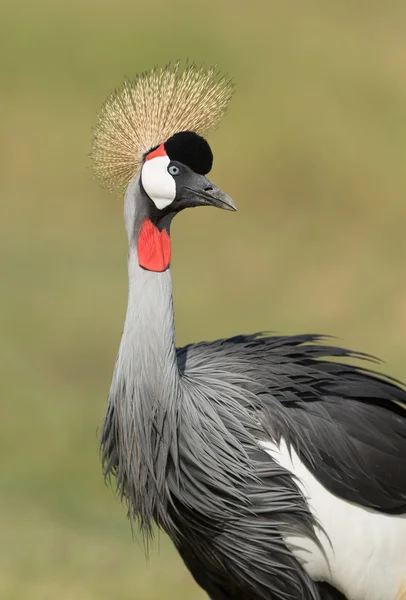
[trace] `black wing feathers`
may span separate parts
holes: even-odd
[[[386,513],[406,513],[406,392],[399,382],[361,367],[336,361],[351,358],[370,359],[366,355],[323,344],[320,336],[310,335],[269,337],[258,334],[192,345],[179,350],[180,363],[187,370],[189,361],[193,369],[206,368],[230,378],[234,372],[236,384],[254,393],[261,402],[253,408],[262,412],[263,424],[270,438],[276,441],[282,436],[291,444],[319,481],[333,493],[349,501]]]

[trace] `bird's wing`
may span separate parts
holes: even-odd
[[[224,379],[247,390],[249,397],[257,399],[252,404],[253,410],[259,415],[268,438],[277,443],[282,437],[290,444],[319,481],[332,493],[351,502],[386,513],[400,514],[406,512],[406,392],[400,383],[369,370],[344,362],[347,358],[367,358],[366,356],[323,344],[319,336],[309,335],[272,337],[260,335],[251,335],[191,345],[177,351],[180,370],[197,372]]]

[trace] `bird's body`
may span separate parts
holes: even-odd
[[[202,162],[182,163],[173,158],[182,144],[195,157],[194,137],[182,135],[151,149],[145,158],[146,168],[133,176],[125,194],[125,218],[129,244],[129,293],[127,314],[108,402],[101,440],[106,474],[114,473],[121,495],[127,500],[131,517],[137,517],[147,537],[156,523],[168,533],[193,576],[213,600],[339,600],[397,600],[406,584],[406,396],[400,384],[339,361],[355,355],[323,344],[317,335],[276,337],[253,335],[190,345],[176,350],[170,269],[170,220],[179,209],[205,201],[232,209],[232,201],[198,172]],[[198,144],[209,163],[203,141]]]

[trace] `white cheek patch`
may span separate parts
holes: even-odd
[[[146,193],[160,211],[172,203],[176,196],[176,186],[175,181],[172,176],[168,173],[167,168],[170,162],[169,157],[165,155],[156,157],[146,161],[142,167],[141,178],[142,184]]]

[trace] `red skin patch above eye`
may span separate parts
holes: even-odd
[[[138,261],[140,266],[150,271],[157,272],[165,271],[169,266],[171,255],[170,237],[165,229],[161,231],[147,218],[143,223],[138,238]]]
[[[164,147],[164,144],[161,144],[160,146],[153,151],[146,155],[145,159],[147,161],[160,156],[165,156],[167,155]]]

